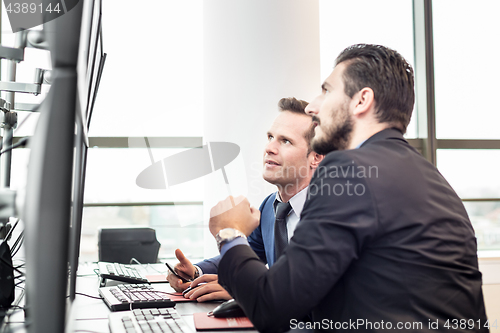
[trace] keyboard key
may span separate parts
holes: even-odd
[[[111,333],[117,332],[114,328],[116,322],[122,318],[123,322],[130,320],[139,328],[136,333],[191,333],[193,332],[179,315],[175,309],[157,309],[153,308],[151,309],[134,310],[132,316],[132,311],[117,312],[110,314],[110,329]],[[178,319],[163,319],[163,316],[169,316],[171,315]],[[144,320],[137,320],[141,317],[144,317]],[[126,319],[123,317],[130,317]]]
[[[166,296],[154,291],[150,291],[149,285],[145,290],[143,285],[119,285],[115,287],[103,287],[99,288],[99,292],[105,302],[112,311],[116,311],[146,308],[163,308],[172,307],[176,304]],[[156,311],[154,315],[160,315]]]

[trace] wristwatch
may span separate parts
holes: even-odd
[[[227,242],[234,240],[235,238],[242,237],[246,239],[247,238],[245,234],[238,230],[231,228],[224,228],[226,229],[222,229],[216,234],[215,239],[216,239],[219,252],[220,252],[221,248],[222,245]]]

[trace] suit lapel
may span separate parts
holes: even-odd
[[[274,226],[275,216],[274,212],[273,203],[276,197],[276,192],[268,198],[262,210],[261,225],[262,236],[266,254],[267,261],[270,268],[274,263]]]

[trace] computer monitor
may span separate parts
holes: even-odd
[[[82,56],[82,49],[91,49],[92,33],[96,34],[100,40],[100,23],[98,28],[94,29],[95,20],[86,20],[89,16],[93,17],[94,12],[98,7],[100,21],[100,5],[96,7],[93,0],[82,0],[71,10],[58,18],[44,24],[44,31],[51,55],[52,67],[52,82],[50,90],[40,107],[40,115],[36,129],[29,146],[31,150],[28,171],[28,176],[22,216],[25,223],[26,247],[26,319],[29,332],[46,332],[55,333],[64,332],[67,322],[68,306],[74,298],[75,292],[82,216],[86,158],[88,146],[88,128],[92,102],[102,69],[102,65],[97,66],[88,66],[96,61],[90,56]],[[80,33],[90,35],[88,43],[80,37]]]

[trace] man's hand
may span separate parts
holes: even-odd
[[[233,228],[242,232],[248,237],[259,224],[260,216],[260,211],[252,206],[245,197],[241,196],[234,198],[230,196],[219,203],[210,210],[210,220],[209,225],[210,231],[214,237],[221,229],[228,228]]]
[[[179,275],[187,280],[192,279],[195,275],[196,269],[192,263],[186,258],[180,249],[176,249],[175,254],[179,262],[175,265],[174,269]],[[184,282],[169,271],[167,277],[167,279],[173,289],[178,292],[181,292],[190,286],[191,282]]]
[[[199,302],[203,302],[213,300],[228,300],[232,299],[231,295],[218,283],[218,275],[214,274],[205,274],[194,280],[191,284],[193,287],[201,283],[205,283],[205,284],[189,291],[189,292],[184,295],[185,298],[195,299]]]

